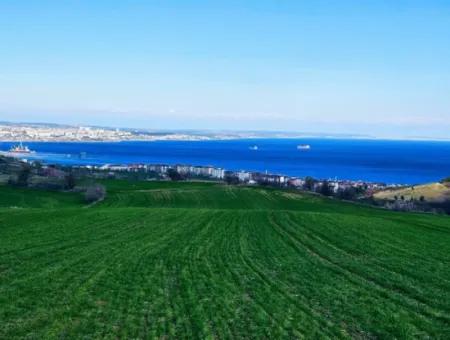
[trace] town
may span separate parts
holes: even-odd
[[[226,134],[186,133],[188,132],[155,132],[133,129],[124,129],[105,127],[79,126],[47,124],[4,123],[0,123],[0,141],[7,141],[64,142],[84,142],[107,141],[111,142],[128,141],[145,141],[168,140],[179,140],[194,141],[214,139],[226,139],[233,138],[233,136]]]
[[[360,202],[393,210],[408,211],[449,212],[448,201],[440,202],[434,202],[431,198],[421,194],[414,199],[413,195],[395,194],[400,190],[414,189],[414,186],[407,186],[400,184],[388,184],[367,181],[331,178],[327,179],[314,178],[310,176],[302,177],[256,171],[240,170],[229,170],[212,166],[181,164],[134,164],[70,165],[44,163],[34,160],[6,157],[0,155],[0,183],[6,183],[16,186],[62,191],[71,191],[76,190],[88,193],[94,191],[94,198],[90,197],[87,201],[102,199],[106,194],[106,190],[101,184],[103,180],[150,181],[196,181],[224,183],[230,185],[267,187],[311,193],[343,200]],[[421,193],[421,189],[416,192]]]
[[[237,171],[228,170],[211,166],[199,166],[180,164],[175,165],[161,164],[107,164],[103,165],[86,165],[72,166],[72,168],[80,170],[88,171],[99,176],[114,178],[129,177],[130,174],[140,175],[140,179],[181,180],[209,180],[225,182],[229,184],[236,184],[269,186],[281,188],[290,188],[314,192],[322,194],[326,196],[337,196],[344,199],[353,199],[372,196],[374,192],[388,188],[398,187],[400,185],[387,185],[383,183],[377,183],[359,180],[358,181],[334,179],[317,179],[310,177],[294,177],[278,174],[273,174],[266,172],[256,172],[243,170]]]
[[[0,122],[0,141],[23,142],[89,142],[104,141],[109,142],[132,141],[194,141],[217,140],[223,140],[247,138],[262,138],[267,137],[288,138],[299,137],[300,133],[287,133],[264,131],[187,131],[170,131],[107,127],[76,125],[66,125],[39,123],[22,123]]]

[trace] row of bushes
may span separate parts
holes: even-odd
[[[72,171],[64,172],[60,170],[60,176],[56,177],[51,177],[39,176],[40,167],[20,162],[16,167],[15,171],[9,173],[10,176],[8,182],[9,185],[20,187],[29,187],[47,190],[55,190],[57,191],[64,190],[84,192],[85,202],[90,203],[104,199],[106,195],[106,190],[104,186],[95,183],[77,187],[77,178]]]

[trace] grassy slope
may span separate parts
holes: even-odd
[[[310,196],[257,188],[238,188],[202,183],[128,183],[116,181],[107,183],[109,195],[105,201],[85,210],[76,195],[14,190],[0,186],[0,232],[0,338],[43,337],[120,337],[125,338],[170,336],[174,338],[235,337],[306,337],[318,338],[421,337],[446,338],[450,337],[450,221],[449,217],[389,212]],[[23,209],[7,208],[21,205]]]
[[[0,184],[0,208],[47,208],[51,209],[54,208],[73,207],[82,206],[83,202],[82,196],[79,194],[71,194],[59,192],[55,192],[40,190],[31,190],[24,188],[6,186]]]
[[[395,189],[391,189],[378,192],[374,196],[375,199],[390,200],[394,200],[395,196],[399,198],[402,196],[407,200],[413,199],[418,201],[422,195],[426,201],[431,202],[441,202],[446,200],[450,200],[450,183],[432,183],[430,184],[426,184],[403,188]]]

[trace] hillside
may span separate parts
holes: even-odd
[[[323,198],[316,196],[272,189],[237,187],[206,183],[141,182],[107,181],[108,197],[102,202],[87,208],[78,194],[49,192],[0,186],[0,339],[31,338],[392,338],[450,338],[450,218],[443,216],[392,212]]]
[[[426,184],[422,185],[410,186],[403,188],[393,189],[381,191],[373,195],[375,199],[390,200],[394,200],[396,196],[398,198],[403,196],[405,200],[420,200],[421,196],[425,201],[432,202],[442,202],[450,199],[450,183],[434,183]]]

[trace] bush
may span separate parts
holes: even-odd
[[[28,184],[31,172],[31,169],[29,165],[28,164],[24,164],[18,176],[17,183],[20,186],[27,186]]]
[[[28,186],[31,175],[31,168],[28,164],[24,163],[25,164],[21,164],[20,168],[16,175],[11,175],[8,181],[9,184],[12,185],[25,187]]]
[[[343,189],[342,189],[338,191],[337,196],[338,198],[346,200],[354,200],[357,198],[358,194],[357,190],[355,188],[351,187]]]
[[[235,175],[231,173],[226,173],[224,177],[224,181],[229,185],[235,185],[239,184],[239,178]]]
[[[76,185],[76,180],[75,175],[71,172],[65,176],[65,188],[69,190],[72,190]]]
[[[104,186],[99,184],[96,184],[91,186],[87,187],[85,194],[85,199],[87,203],[92,203],[104,199],[106,195],[106,190]]]
[[[320,187],[319,192],[319,193],[325,196],[331,196],[333,195],[333,191],[328,181],[324,181]]]
[[[314,189],[314,185],[316,182],[313,177],[307,176],[305,179],[304,185],[304,189],[310,191],[312,191]]]
[[[179,181],[184,179],[184,178],[177,170],[170,168],[167,172],[168,177],[173,181]]]

